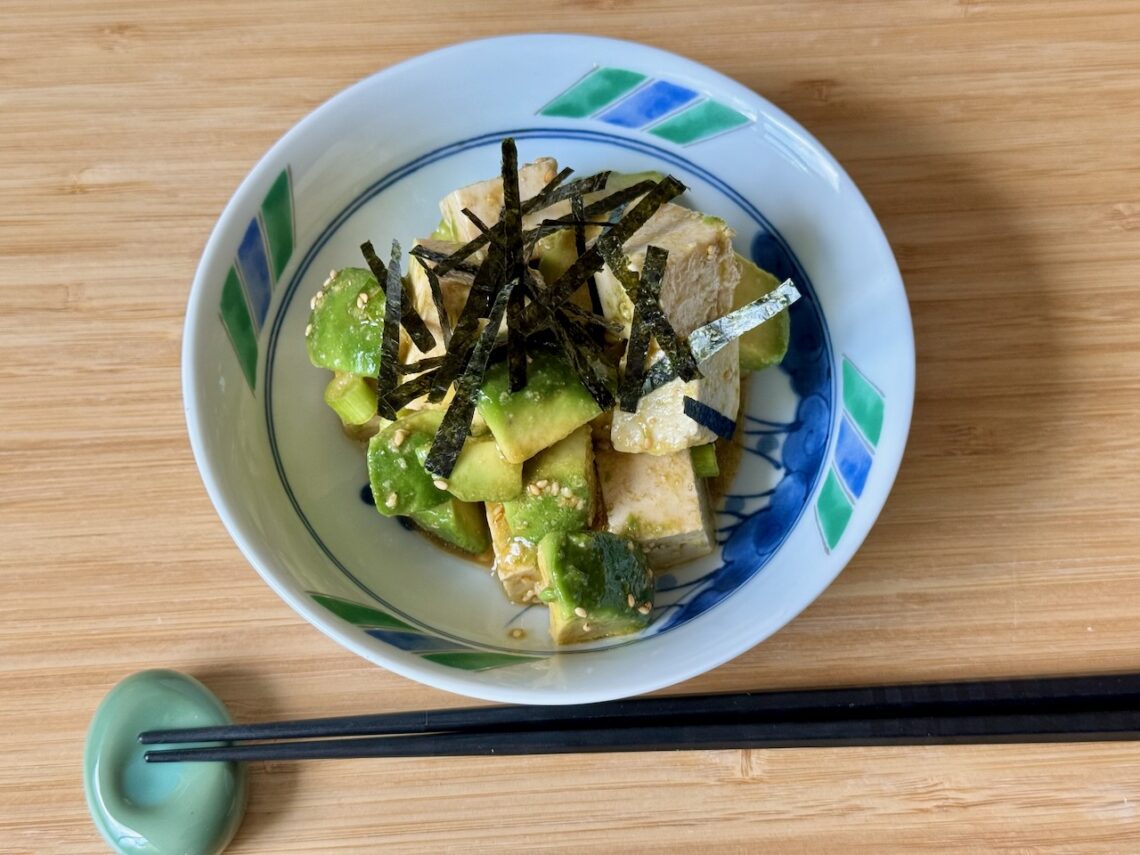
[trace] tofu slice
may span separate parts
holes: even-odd
[[[717,435],[685,414],[683,400],[687,396],[702,402],[730,419],[737,419],[740,401],[739,341],[734,340],[699,365],[703,377],[687,382],[677,378],[641,398],[635,414],[614,409],[610,434],[612,447],[619,452],[665,455],[714,441]]]
[[[456,236],[464,243],[480,235],[479,229],[461,211],[467,207],[489,227],[498,222],[503,204],[503,189],[501,176],[472,184],[454,191],[446,196],[439,204],[444,219],[451,223]],[[552,158],[542,157],[519,168],[519,179],[520,199],[524,202],[534,196],[556,175],[558,170],[557,161]],[[524,225],[532,224],[533,215],[525,220]]]
[[[686,335],[698,327],[730,311],[733,297],[740,275],[731,241],[734,233],[723,221],[667,202],[623,246],[633,269],[640,274],[648,245],[658,246],[668,251],[669,255],[661,286],[660,305],[677,334]],[[606,318],[624,323],[624,334],[628,339],[634,307],[620,283],[607,266],[595,276]]]
[[[518,604],[529,605],[537,602],[537,588],[541,581],[535,544],[526,538],[512,537],[502,503],[487,502],[486,511],[494,555],[493,569],[510,601]]]
[[[596,459],[608,530],[636,541],[643,547],[651,567],[661,569],[708,554],[715,546],[713,519],[704,482],[694,473],[690,452],[686,449],[669,455],[630,454],[606,450],[596,451]]]

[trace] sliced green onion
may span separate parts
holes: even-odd
[[[370,384],[360,375],[345,373],[334,376],[324,391],[324,402],[336,412],[345,426],[356,426],[365,424],[377,414],[377,394]]]

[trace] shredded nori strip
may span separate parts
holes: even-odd
[[[450,344],[451,332],[450,321],[444,301],[440,281],[433,268],[421,257],[413,256],[421,266],[429,283],[429,288],[434,306],[436,310],[445,349]]]
[[[422,373],[399,386],[382,399],[395,411],[402,409],[410,403],[426,394],[430,386],[434,372]]]
[[[554,322],[550,327],[556,341],[563,351],[579,380],[603,412],[613,407],[615,400],[614,385],[599,368],[599,364],[605,364],[604,358],[597,354],[592,358],[589,348],[593,343],[592,339],[575,340],[575,333],[579,330],[572,324]]]
[[[624,209],[631,201],[652,191],[666,181],[677,181],[671,175],[661,181],[645,180],[626,188],[614,192],[585,206],[583,213],[583,220],[590,222],[603,215]],[[575,217],[572,213],[563,217],[542,221],[552,227],[559,224],[572,227]],[[684,186],[680,184],[681,190],[657,203],[654,209],[684,190]]]
[[[559,307],[559,311],[564,313],[572,320],[593,326],[598,329],[618,334],[623,333],[624,327],[622,323],[608,319],[602,314],[597,314],[574,303],[565,303]]]
[[[437,345],[430,331],[412,304],[410,300],[406,300],[399,317],[401,324],[418,349],[423,352],[428,352]],[[362,253],[370,269],[377,278],[378,282],[384,282],[388,275],[383,263],[376,255],[370,240],[360,246]],[[399,255],[393,257],[399,271]]]
[[[419,374],[425,371],[437,368],[442,364],[445,356],[439,356],[427,357],[411,363],[397,365],[397,371],[401,374]]]
[[[549,207],[573,196],[596,192],[605,189],[612,171],[604,171],[594,175],[582,178],[561,186],[547,194],[544,207]],[[524,214],[537,209],[532,207],[524,211]]]
[[[366,242],[361,248],[371,268],[385,272],[385,293],[386,301],[383,321],[377,386],[379,414],[385,418],[395,420],[395,411],[388,402],[388,396],[396,387],[399,358],[399,332],[403,298],[403,285],[400,273],[400,247],[398,241],[392,240],[390,264],[385,271],[375,254],[371,242]],[[378,264],[373,267],[373,258]]]
[[[800,298],[801,294],[789,278],[767,295],[695,330],[689,335],[689,344],[695,359],[702,362],[723,348],[727,343],[763,323]],[[646,375],[641,391],[642,397],[649,394],[677,377],[668,359],[662,359],[652,365]],[[731,336],[723,334],[730,326],[732,330]],[[746,316],[749,320],[747,324],[742,321]],[[721,323],[731,318],[728,324]]]
[[[699,361],[703,361],[720,350],[730,342],[762,324],[787,308],[801,296],[791,279],[787,279],[766,295],[702,326],[692,332],[688,339],[694,357]]]
[[[686,341],[674,331],[658,301],[641,304],[642,321],[650,326],[659,347],[665,352],[677,373],[683,380],[688,381],[701,376],[697,363]],[[599,239],[602,253],[610,270],[622,285],[630,299],[636,301],[638,277],[630,268],[629,261],[621,250],[621,246]]]
[[[652,365],[647,371],[641,392],[642,397],[649,394],[677,377],[677,375],[668,359],[663,358]]]
[[[479,320],[487,315],[488,309],[498,290],[508,280],[506,258],[501,244],[493,243],[489,247],[484,261],[475,277],[466,302],[454,329],[444,362],[438,370],[429,393],[429,402],[441,401],[448,387],[461,372],[475,344],[479,329]]]
[[[669,252],[652,245],[647,250],[645,261],[634,296],[634,309],[629,340],[626,350],[626,362],[619,393],[619,406],[625,412],[636,413],[641,395],[641,388],[645,372],[645,361],[653,328],[648,319],[652,306],[658,305],[662,279]]]
[[[536,284],[532,280],[528,283],[531,293],[538,297],[531,305],[536,306],[548,319],[544,325],[584,386],[602,410],[607,410],[613,406],[615,398],[614,384],[610,376],[617,373],[584,325],[576,324],[568,315],[559,309],[551,310]]]
[[[441,260],[437,266],[437,274],[442,276],[456,267],[489,242],[489,234],[481,233],[459,249],[445,260]],[[574,170],[567,167],[563,169],[537,194],[526,202],[522,207],[522,214],[526,214],[549,206],[553,196],[561,184]],[[497,223],[490,231],[498,227]]]
[[[572,213],[576,219],[574,227],[574,233],[576,256],[580,257],[586,253],[585,224],[585,217],[582,196],[575,193],[570,200]],[[603,308],[598,290],[595,276],[591,273],[587,278],[586,282],[592,310],[597,315],[603,315]]]
[[[731,439],[735,432],[736,422],[703,402],[688,396],[684,396],[683,401],[684,414],[700,425],[707,428],[720,437],[726,439]]]
[[[455,395],[447,409],[424,462],[424,468],[430,473],[440,478],[449,477],[469,432],[472,419],[490,356],[495,344],[498,328],[506,311],[507,303],[517,282],[513,281],[504,285],[496,297],[487,323],[475,344],[465,370],[456,382]]]
[[[411,249],[409,254],[419,259],[423,262],[431,262],[434,264],[447,260],[451,258],[451,254],[433,250],[421,244],[418,244]],[[455,272],[465,274],[472,276],[477,272],[479,266],[472,264],[461,263],[451,268],[448,272]]]
[[[519,392],[527,386],[527,360],[526,337],[521,327],[521,316],[524,306],[525,290],[516,287],[513,291],[507,307],[507,342],[508,388],[511,393]]]
[[[600,270],[603,265],[602,249],[615,246],[619,254],[623,244],[654,214],[661,205],[683,192],[686,187],[671,175],[656,183],[622,219],[597,239],[592,247],[575,261],[549,288],[549,302],[554,309],[567,300],[585,281],[586,277]],[[538,313],[531,304],[524,320],[531,324]],[[608,198],[619,196],[623,191],[619,191]],[[589,206],[585,213],[591,217]]]
[[[509,278],[519,282],[524,275],[524,267],[521,201],[518,178],[517,149],[513,138],[506,138],[502,144],[502,176],[503,198],[499,232],[506,258],[506,271]],[[511,393],[522,391],[527,382],[525,337],[520,324],[525,295],[524,288],[514,288],[506,309],[508,333],[507,342],[508,388]]]
[[[489,240],[494,241],[501,240],[500,233],[491,231],[493,230],[485,223],[472,211],[465,206],[461,211],[471,222],[481,234],[486,236]]]

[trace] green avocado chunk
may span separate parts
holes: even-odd
[[[766,322],[744,334],[739,340],[739,357],[741,369],[745,371],[756,371],[781,362],[787,351],[790,332],[790,317],[785,309]],[[741,277],[734,296],[733,310],[764,297],[780,284],[779,280],[739,254],[736,255]]]
[[[601,410],[566,361],[549,354],[537,353],[527,367],[527,386],[516,393],[509,392],[507,364],[501,361],[488,369],[476,408],[494,437],[507,462],[521,463],[564,438],[599,415]]]
[[[537,542],[548,533],[555,531],[575,531],[588,529],[596,511],[596,476],[590,425],[585,425],[531,459],[524,467],[525,488],[517,498],[503,502],[503,509],[510,535]]]
[[[490,546],[490,537],[483,507],[480,503],[466,502],[452,497],[436,507],[416,512],[409,515],[417,524],[436,537],[460,549],[473,554],[480,554],[487,551]]]
[[[511,464],[503,458],[492,436],[468,437],[448,480],[441,482],[424,469],[423,464],[444,415],[442,410],[423,410],[406,415],[388,425],[370,441],[368,456],[370,482],[378,511],[386,515],[409,515],[441,505],[449,494],[464,502],[501,501],[517,497],[522,491],[522,464]]]
[[[405,416],[391,423],[370,439],[367,457],[370,483],[377,510],[386,516],[407,515],[437,507],[449,499],[449,493],[436,486],[434,478],[421,465],[430,447],[439,418],[438,411],[426,411]]]
[[[458,499],[468,502],[500,502],[513,499],[521,494],[523,465],[518,463],[510,463],[505,459],[491,434],[478,437],[468,437],[448,481],[448,491]]]
[[[499,502],[515,498],[522,492],[522,463],[510,463],[504,458],[493,437],[487,434],[467,438],[447,482],[447,490],[458,499],[469,502]],[[433,436],[443,421],[444,410],[425,410],[417,414],[416,423],[418,429],[430,431]],[[416,449],[421,466],[427,455],[427,447]]]
[[[370,271],[358,268],[345,268],[332,276],[314,297],[305,336],[308,355],[313,365],[339,372],[376,378],[378,374],[385,301],[384,291]]]
[[[634,541],[611,533],[590,531],[571,533],[557,532],[546,535],[538,545],[538,562],[541,578],[539,598],[549,606],[550,632],[555,643],[568,644],[636,632],[648,626],[654,597],[654,580],[643,551]]]

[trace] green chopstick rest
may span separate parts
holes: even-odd
[[[227,846],[238,828],[245,811],[247,790],[244,766],[231,763],[192,763],[146,764],[144,752],[160,746],[143,746],[136,740],[140,731],[227,724],[233,723],[224,705],[202,684],[188,675],[169,670],[147,670],[127,677],[112,688],[97,709],[87,734],[84,756],[84,788],[89,809],[99,831],[116,852],[133,855],[217,855]]]

